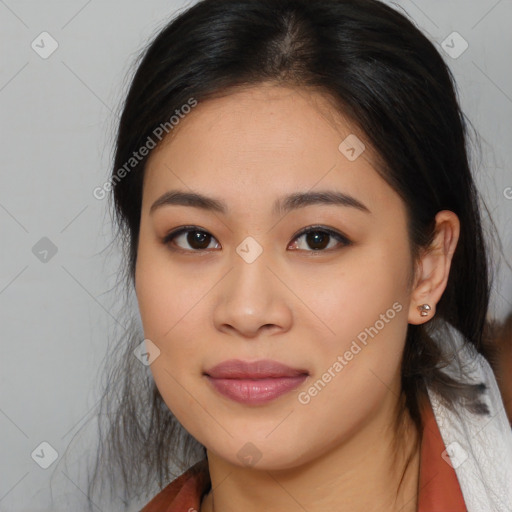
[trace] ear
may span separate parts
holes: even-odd
[[[435,314],[435,306],[439,301],[447,285],[453,255],[459,238],[460,224],[458,217],[454,212],[444,210],[437,213],[435,219],[436,223],[434,237],[430,247],[424,250],[415,266],[415,273],[408,318],[410,324],[422,324],[430,320]],[[426,308],[426,315],[422,316],[418,306],[427,305],[431,308]]]

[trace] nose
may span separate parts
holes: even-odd
[[[231,269],[218,285],[213,319],[215,326],[219,331],[248,338],[254,338],[264,334],[271,335],[290,330],[293,318],[293,312],[290,302],[294,296],[282,281],[287,279],[275,277],[280,273],[266,256],[265,251],[256,260],[249,263],[236,253],[233,256]]]

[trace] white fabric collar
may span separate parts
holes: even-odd
[[[463,345],[461,334],[452,327],[448,326],[442,337],[435,336],[442,350],[450,355],[450,366],[442,370],[457,379],[475,383],[484,382],[488,389],[480,398],[490,409],[490,415],[478,415],[470,412],[460,405],[455,406],[461,417],[459,417],[444,405],[434,390],[427,388],[433,411],[447,451],[439,455],[450,461],[455,470],[468,512],[512,512],[512,431],[494,374],[487,360],[477,352],[473,345]],[[462,367],[466,374],[465,378],[461,373]]]

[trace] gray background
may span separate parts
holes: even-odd
[[[2,335],[0,366],[0,511],[85,510],[84,466],[95,432],[88,425],[96,413],[98,369],[106,353],[108,333],[123,328],[117,300],[110,293],[118,266],[118,253],[101,253],[111,239],[111,224],[106,201],[93,198],[92,190],[107,180],[118,108],[126,88],[132,63],[139,50],[175,11],[191,2],[155,0],[148,2],[112,0],[37,1],[0,0],[1,47],[0,94],[2,142],[0,184],[0,304]],[[458,81],[462,106],[480,135],[482,147],[477,180],[502,237],[504,254],[512,254],[511,214],[512,210],[512,93],[510,59],[512,47],[512,0],[493,0],[407,0],[397,3],[438,46],[455,30],[468,42],[468,49],[455,59],[444,53]],[[501,260],[494,285],[492,315],[502,319],[512,308],[512,273]],[[44,442],[48,443],[59,453],[56,463],[43,470],[30,455]],[[58,42],[58,49],[45,60],[30,46],[44,30]],[[92,437],[73,448],[68,467],[54,469],[73,439]],[[462,50],[461,41],[453,38],[447,40],[455,52]],[[50,509],[50,476],[55,506]],[[98,501],[96,510],[114,510]]]

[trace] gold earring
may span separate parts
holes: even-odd
[[[431,306],[428,304],[423,304],[417,307],[417,308],[420,312],[421,316],[428,316],[430,309],[431,311]]]

